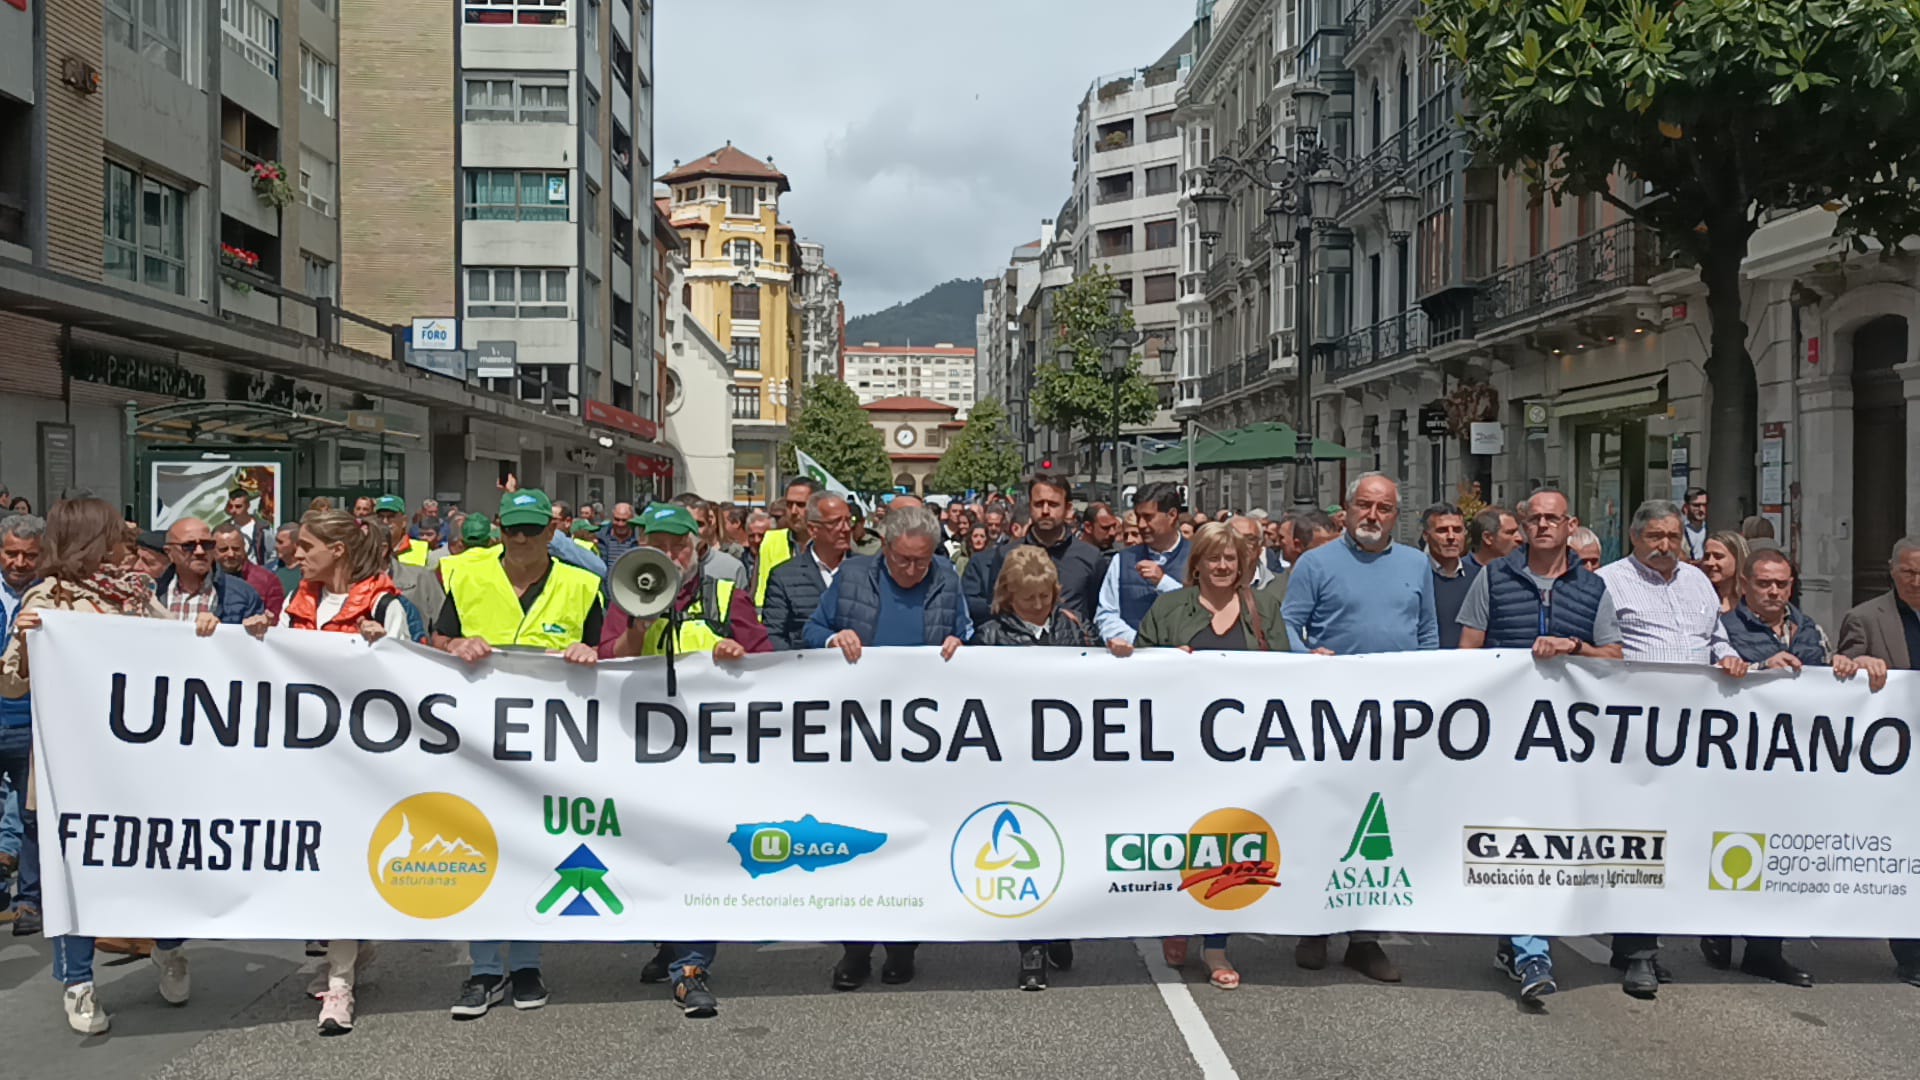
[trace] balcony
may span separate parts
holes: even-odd
[[[1328,354],[1325,366],[1327,377],[1337,380],[1419,352],[1427,346],[1427,326],[1424,312],[1416,308],[1351,333]]]
[[[280,212],[273,207],[261,201],[254,191],[249,169],[262,160],[231,145],[222,144],[220,208],[222,214],[248,226],[276,237],[280,231]]]
[[[1412,6],[1411,0],[1355,0],[1354,7],[1345,20],[1347,32],[1349,53],[1363,50],[1370,44],[1374,34],[1393,21],[1395,17],[1408,13]]]
[[[1398,131],[1386,136],[1381,143],[1354,164],[1347,182],[1347,198],[1340,220],[1344,223],[1357,218],[1369,205],[1372,199],[1397,182],[1414,183],[1409,173],[1418,130],[1418,120],[1403,125]]]
[[[1499,272],[1481,282],[1474,301],[1474,323],[1477,336],[1506,327],[1598,301],[1616,292],[1647,284],[1661,264],[1657,237],[1651,230],[1632,222],[1623,222]]]

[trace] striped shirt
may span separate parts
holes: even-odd
[[[1669,580],[1631,555],[1598,570],[1615,605],[1626,660],[1705,665],[1736,655],[1720,621],[1720,603],[1717,593],[1703,571],[1682,562]]]

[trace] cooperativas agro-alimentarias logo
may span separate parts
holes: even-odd
[[[1742,832],[1715,832],[1709,858],[1709,891],[1758,892],[1762,890],[1766,847],[1765,834]]]
[[[1056,894],[1064,875],[1065,851],[1057,830],[1046,816],[1028,804],[1002,801],[988,804],[972,812],[956,830],[950,855],[954,884],[973,907],[986,914],[1003,918],[1020,918],[1039,910]]]
[[[424,793],[397,802],[376,824],[369,843],[369,872],[377,892],[394,910],[419,919],[440,919],[465,911],[483,896],[495,875],[498,859],[497,835],[485,815],[469,801],[448,793]]]

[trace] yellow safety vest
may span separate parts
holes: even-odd
[[[724,637],[713,629],[713,623],[727,625],[735,583],[730,579],[710,579],[703,582],[683,616],[675,641],[677,655],[710,653]],[[670,624],[670,619],[661,616],[648,627],[643,640],[643,656],[664,655],[664,643]],[[709,584],[713,585],[716,611],[709,613],[704,609],[704,595]]]
[[[771,530],[764,535],[758,558],[757,580],[754,598],[757,609],[764,606],[768,585],[772,571],[793,556],[792,534],[790,529]]]
[[[601,580],[593,573],[553,560],[547,581],[530,610],[522,611],[520,600],[506,574],[502,558],[475,559],[465,564],[444,585],[459,614],[464,636],[483,638],[494,646],[522,645],[557,651],[582,642],[586,619],[600,597]],[[598,647],[598,641],[583,643]]]
[[[577,538],[572,538],[573,542],[589,552],[597,555],[598,551],[597,543],[590,541]]]
[[[504,550],[499,544],[487,547],[470,547],[457,554],[445,556],[439,561],[438,566],[443,585],[450,585],[455,572],[466,564],[485,559],[500,560]]]
[[[419,567],[426,567],[432,546],[425,541],[414,539],[409,541],[409,548],[398,556],[398,561],[404,565]]]

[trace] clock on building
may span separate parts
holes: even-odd
[[[896,443],[903,448],[913,447],[917,439],[917,433],[911,426],[903,425],[896,429],[894,435]]]

